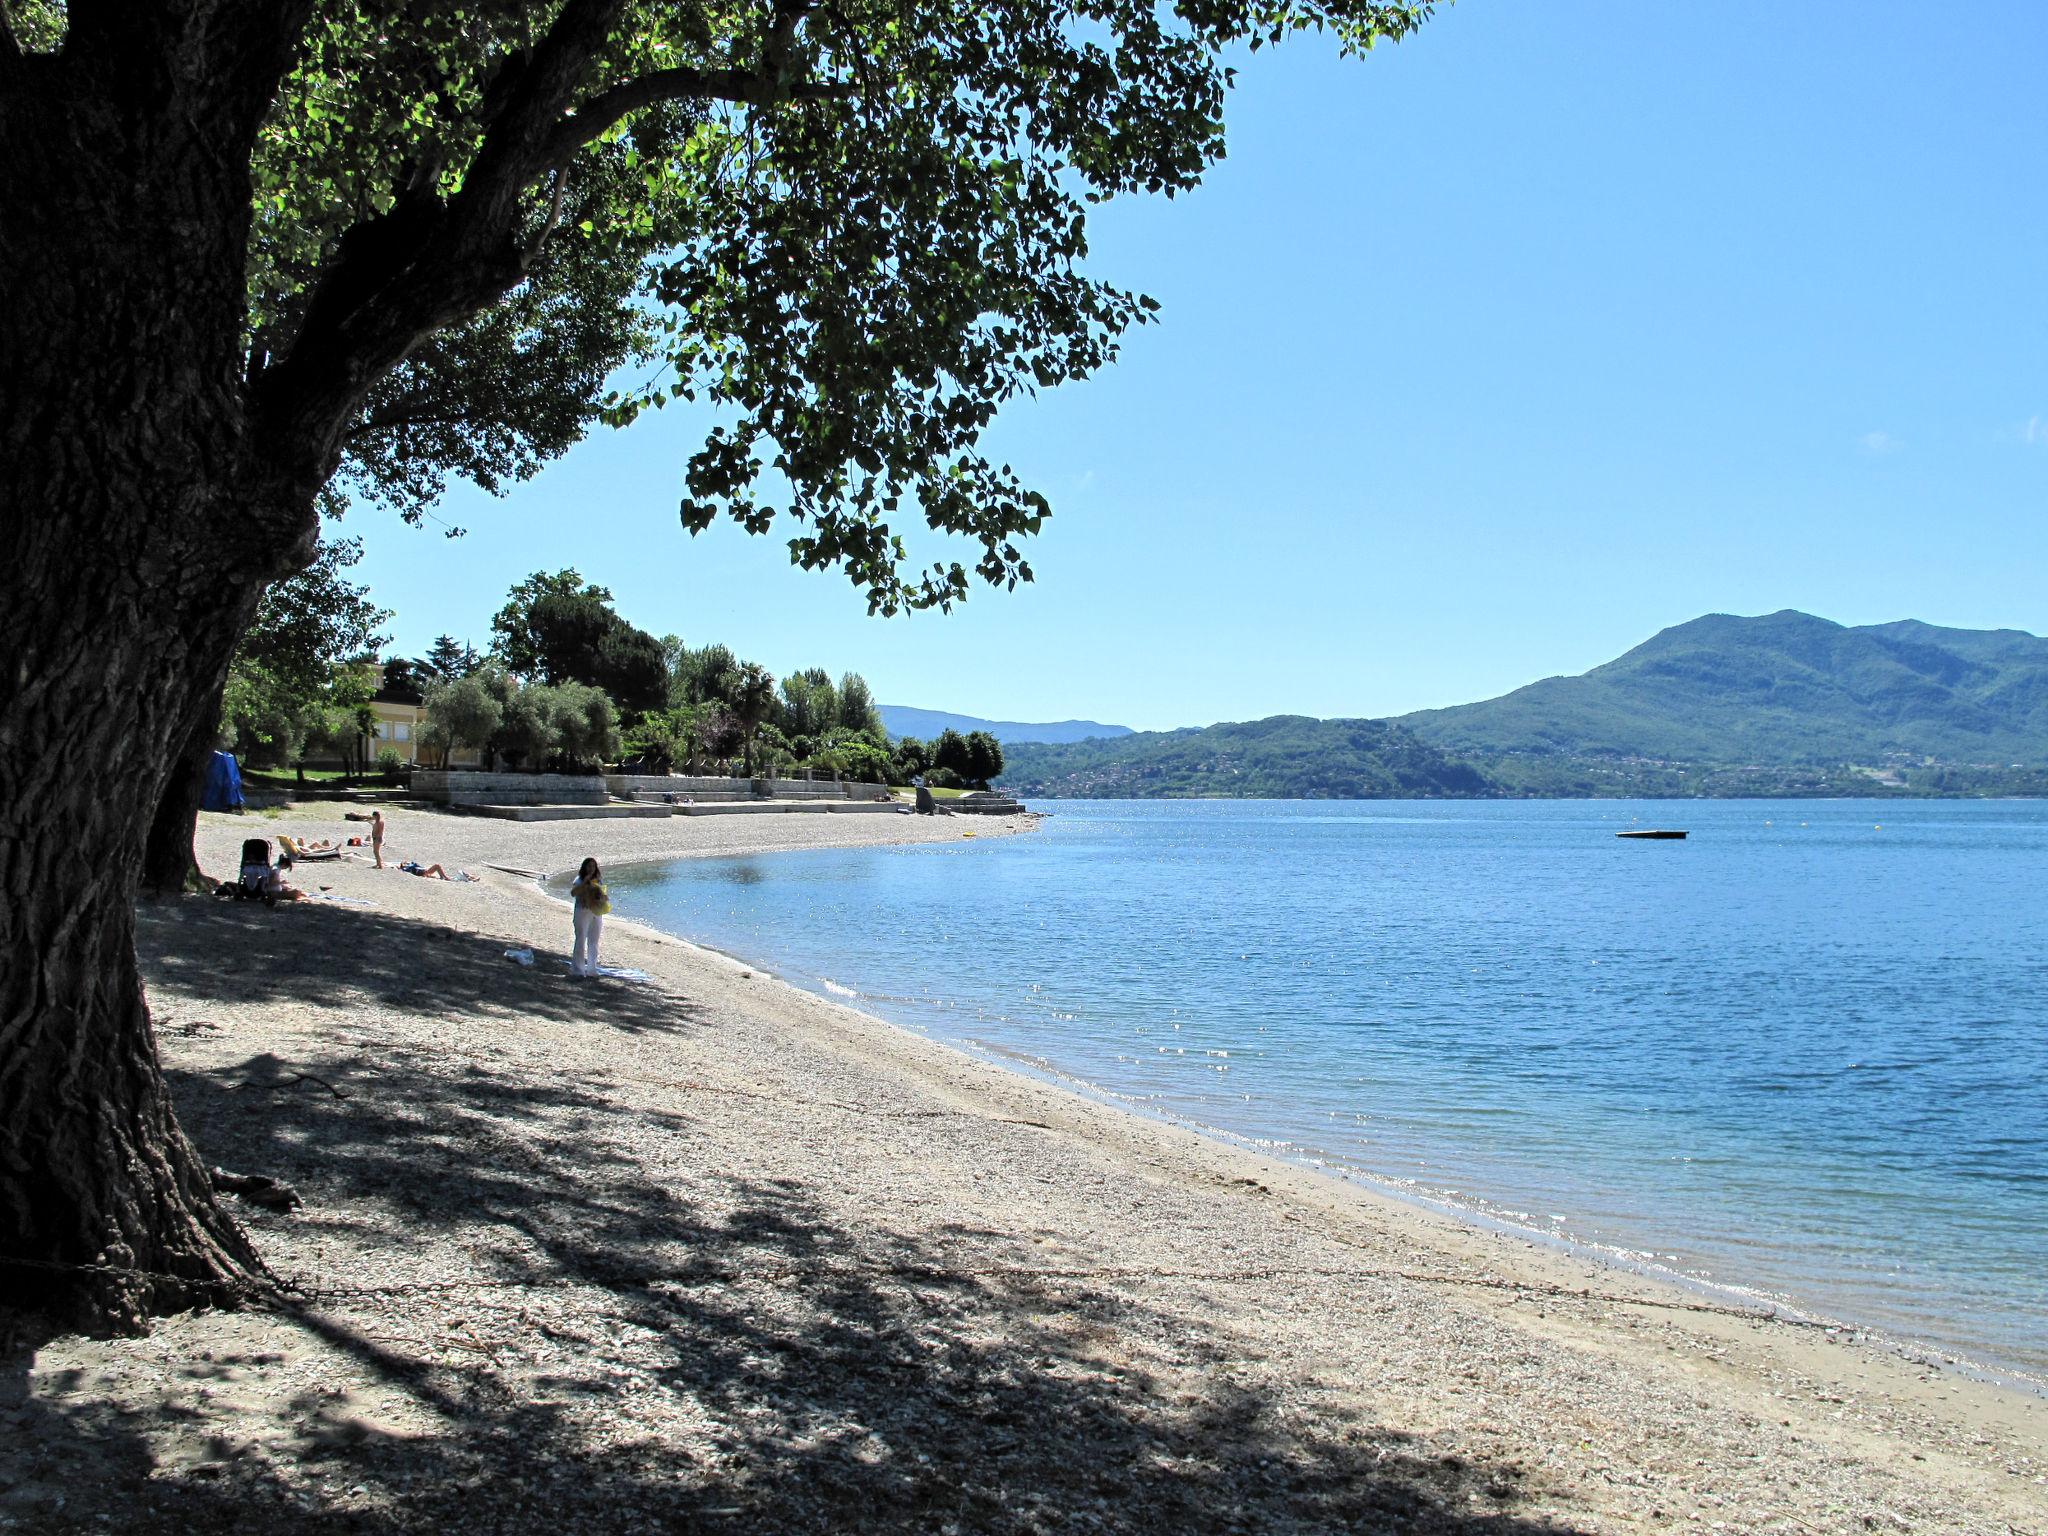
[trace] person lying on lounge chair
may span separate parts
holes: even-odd
[[[278,839],[287,857],[295,861],[339,860],[342,855],[341,850],[330,841],[298,841],[286,834],[279,834]]]

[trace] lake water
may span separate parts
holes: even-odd
[[[614,908],[944,1040],[1021,1061],[1124,1103],[1453,1206],[1707,1282],[1830,1315],[2039,1379],[2048,1377],[2048,808],[2035,802],[1208,802],[1058,802],[1038,833],[913,847],[798,852],[617,870]],[[1617,840],[1630,824],[1690,828],[1684,843]]]

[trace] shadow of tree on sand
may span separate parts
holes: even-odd
[[[39,1488],[72,1490],[61,1520],[31,1498],[13,1506],[30,1520],[97,1529],[395,1531],[867,1531],[1426,1532],[1457,1536],[1555,1536],[1570,1528],[1529,1516],[1519,1468],[1470,1462],[1425,1437],[1353,1416],[1314,1382],[1275,1384],[1241,1368],[1245,1342],[1142,1286],[1100,1276],[1031,1274],[1028,1244],[834,1213],[831,1190],[716,1167],[715,1100],[656,1115],[621,1109],[598,1080],[534,1079],[445,1061],[382,1075],[353,1095],[227,1089],[218,1072],[174,1078],[181,1116],[211,1157],[290,1174],[310,1202],[303,1218],[251,1217],[265,1250],[287,1277],[372,1291],[309,1296],[171,1370],[184,1388],[261,1384],[287,1347],[321,1357],[315,1380],[355,1382],[352,1394],[312,1387],[246,1418],[219,1418],[204,1461],[168,1457],[162,1423],[80,1395],[30,1399],[20,1350],[0,1373],[0,1417],[46,1450]],[[547,989],[515,973],[487,1006],[526,1009],[515,993]],[[350,1253],[348,1274],[324,1273],[322,1243]],[[235,1076],[259,1084],[276,1064],[252,1057]]]
[[[367,909],[307,901],[266,909],[259,904],[186,897],[171,905],[140,907],[138,939],[160,1025],[204,1011],[205,1002],[295,1002],[343,1009],[356,1003],[430,1018],[451,1011],[512,1022],[528,1017],[603,1025],[626,1032],[672,1032],[689,1027],[697,1015],[688,1003],[656,983],[569,977],[558,957],[543,955],[530,967],[506,959],[506,951],[520,942]]]

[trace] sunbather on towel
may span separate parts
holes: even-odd
[[[458,870],[452,874],[446,871],[443,865],[438,863],[424,866],[414,861],[407,861],[398,865],[399,870],[415,876],[465,883],[476,881],[476,877],[463,870]]]

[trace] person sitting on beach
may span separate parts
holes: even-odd
[[[269,869],[262,880],[262,894],[267,899],[275,901],[294,901],[307,899],[308,893],[291,885],[286,881],[284,872],[291,862],[287,859]]]
[[[591,976],[598,974],[598,949],[605,915],[610,911],[608,893],[602,882],[600,865],[594,857],[582,860],[577,879],[570,890],[573,906],[572,924],[574,940],[570,968],[572,975]]]

